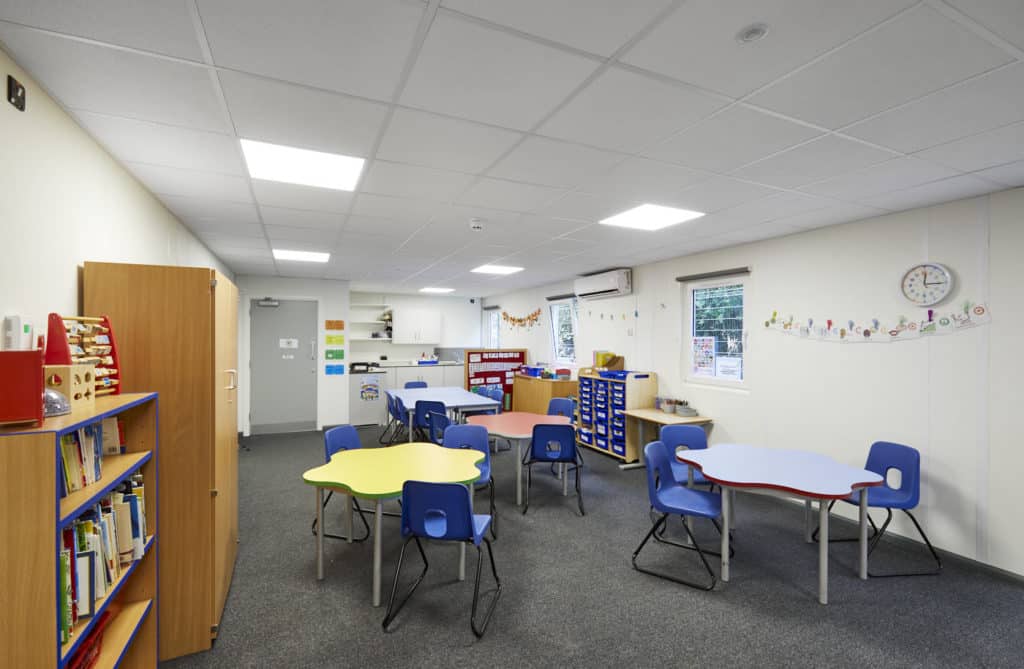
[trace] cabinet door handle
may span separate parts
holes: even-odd
[[[230,375],[229,385],[225,387],[225,390],[237,390],[237,369],[226,369],[225,372]]]

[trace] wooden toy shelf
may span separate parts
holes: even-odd
[[[68,415],[46,419],[39,427],[0,426],[0,488],[4,502],[0,507],[0,521],[9,539],[0,545],[0,589],[4,594],[4,606],[0,607],[0,629],[4,630],[5,643],[0,644],[0,667],[65,667],[87,640],[105,612],[117,610],[104,629],[95,667],[155,668],[157,664],[157,635],[158,529],[157,430],[158,402],[156,393],[98,396],[92,409],[79,408]],[[59,626],[62,595],[60,571],[61,534],[113,489],[139,473],[144,483],[143,501],[146,534],[140,558],[120,562],[120,573],[95,602],[93,616],[81,615],[73,626],[70,638],[62,644]],[[61,456],[61,438],[115,416],[123,424],[122,455],[104,454],[100,480],[60,498]]]
[[[579,411],[577,439],[580,444],[627,462],[636,462],[640,457],[637,445],[626,439],[626,410],[653,406],[658,387],[656,374],[652,372],[629,372],[619,371],[607,372],[605,376],[593,369],[581,369],[578,375]]]

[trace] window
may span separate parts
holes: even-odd
[[[484,311],[484,338],[485,348],[490,348],[495,349],[500,348],[500,312],[496,309]]]
[[[741,383],[744,378],[743,360],[744,354],[744,284],[734,279],[725,283],[695,284],[690,287],[691,324],[689,376],[694,379],[713,379]]]
[[[550,311],[553,342],[553,353],[555,362],[563,364],[575,364],[576,360],[575,344],[577,325],[576,302],[574,299],[552,303],[549,307]]]

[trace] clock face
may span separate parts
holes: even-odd
[[[903,276],[901,287],[904,296],[913,303],[922,306],[932,306],[942,301],[951,293],[953,285],[953,277],[949,269],[939,263],[924,263],[910,268]]]

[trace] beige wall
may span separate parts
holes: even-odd
[[[657,371],[661,394],[684,399],[715,420],[711,442],[731,441],[820,451],[850,464],[862,464],[871,441],[890,440],[911,444],[922,452],[923,486],[919,517],[933,541],[942,548],[1024,575],[1024,536],[1015,530],[1016,477],[1024,468],[1013,417],[1021,393],[1016,385],[1024,374],[1024,358],[1017,347],[1024,324],[1017,278],[1024,249],[1024,188],[641,266],[634,269],[635,293],[628,297],[580,303],[579,356],[584,365],[594,349],[610,349],[625,355],[627,368]],[[899,280],[906,267],[927,259],[945,263],[957,273],[957,291],[939,309],[953,309],[965,300],[989,303],[993,317],[990,325],[949,335],[890,344],[846,345],[809,341],[764,331],[763,322],[775,309],[784,317],[863,321],[873,318],[891,322],[901,315],[921,316],[925,311],[911,306],[899,295]],[[735,267],[751,266],[746,297],[747,329],[746,380],[740,390],[687,382],[685,293],[675,276]],[[544,296],[564,292],[565,283],[488,299],[516,315],[543,307],[545,321],[532,331],[502,330],[503,347],[529,346],[533,360],[550,360],[550,337]],[[895,530],[904,534],[913,528],[901,520]]]
[[[6,92],[6,74],[15,76],[27,89],[27,110],[21,113],[4,100],[0,104],[0,237],[3,241],[0,256],[0,315],[18,313],[29,317],[45,331],[45,316],[50,312],[73,314],[78,310],[78,268],[85,260],[216,267],[230,276],[231,272],[162,205],[61,109],[29,76],[0,49],[0,83]]]

